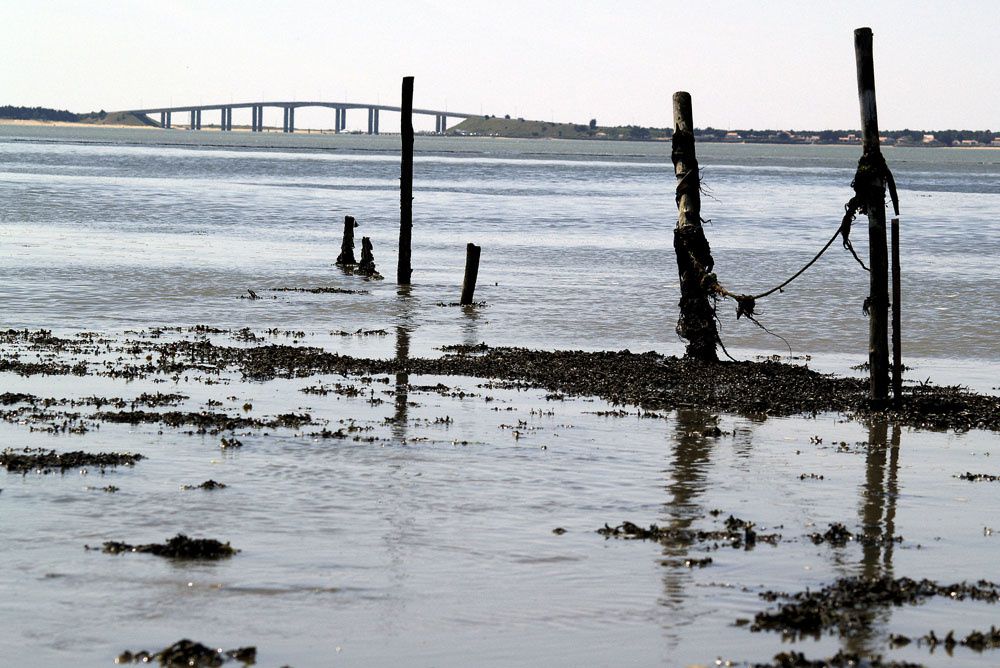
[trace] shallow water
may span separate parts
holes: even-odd
[[[164,324],[352,329],[384,326],[399,311],[392,281],[370,285],[366,300],[283,294],[278,300],[253,304],[233,299],[248,288],[261,292],[278,286],[355,285],[331,266],[338,252],[344,214],[359,219],[358,236],[371,236],[381,272],[394,276],[398,210],[398,138],[55,128],[0,127],[0,293],[8,325],[105,329]],[[676,272],[672,250],[673,182],[668,143],[532,141],[422,137],[416,144],[413,337],[416,351],[464,338],[535,347],[682,351],[675,333]],[[993,259],[1000,251],[1000,151],[914,148],[885,151],[899,187],[903,213],[904,353],[909,359],[976,360],[997,372],[999,314],[991,296],[1000,289],[1000,270]],[[793,273],[837,230],[857,158],[858,147],[707,144],[699,147],[706,189],[704,212],[721,282],[735,291],[763,292]],[[799,355],[850,357],[849,366],[867,359],[867,323],[861,309],[869,277],[837,243],[818,265],[779,295],[760,301],[761,321]],[[741,358],[762,352],[789,353],[782,340],[734,317],[734,304],[721,307],[724,341]],[[490,305],[475,318],[430,306],[458,300],[466,243],[472,241],[484,247],[477,297]],[[860,220],[852,235],[861,257],[867,256],[866,224]],[[944,377],[942,382],[963,382],[988,391],[989,379]]]
[[[790,642],[734,624],[774,605],[759,598],[761,591],[815,589],[841,576],[885,574],[943,581],[1000,579],[995,563],[996,484],[954,478],[965,471],[991,473],[995,433],[942,434],[860,424],[832,415],[762,421],[686,410],[655,417],[608,416],[605,402],[495,387],[482,379],[437,377],[309,378],[250,383],[235,375],[140,379],[0,374],[3,391],[62,398],[181,392],[186,410],[216,410],[258,417],[305,411],[332,430],[352,421],[363,441],[314,438],[318,428],[251,430],[237,451],[220,451],[218,438],[163,426],[105,424],[84,434],[52,435],[35,423],[0,421],[4,446],[143,452],[149,459],[119,471],[1,476],[0,621],[5,629],[0,664],[108,665],[121,650],[156,650],[186,636],[223,648],[257,644],[259,665],[499,665],[707,664],[715,660],[762,661],[787,648],[829,657],[841,646],[934,665],[995,665],[997,654],[887,647],[888,634],[966,633],[996,623],[995,605],[944,601],[873,611],[871,633]],[[6,326],[100,331],[121,342],[125,330],[167,325],[302,329],[304,337],[269,337],[360,356],[434,355],[442,344],[486,342],[540,347],[682,351],[675,337],[669,154],[666,145],[430,139],[418,141],[414,290],[401,296],[393,284],[397,165],[393,137],[247,137],[176,132],[0,128],[0,291]],[[987,258],[997,243],[996,157],[989,151],[897,150],[886,152],[904,198],[908,316],[906,342],[914,377],[995,387],[996,313],[987,297],[1000,277],[991,263],[968,274],[954,269],[970,237]],[[754,288],[790,272],[836,229],[858,151],[844,147],[709,146],[699,148],[713,196],[705,202],[720,277]],[[859,310],[867,279],[838,248],[820,267],[764,308],[764,320],[816,368],[842,372],[864,358],[866,324]],[[778,546],[709,550],[603,538],[594,530],[624,521],[715,530],[730,513],[783,536]],[[159,542],[179,532],[228,540],[243,552],[224,562],[201,564],[83,550],[109,540]],[[357,216],[389,281],[366,283],[333,270],[344,213]],[[466,241],[484,245],[478,297],[489,305],[471,311],[435,305],[457,300]],[[724,319],[730,350],[745,356],[781,352],[783,345],[749,326]],[[867,536],[903,537],[876,547],[814,545],[806,536],[834,522]],[[269,288],[321,285],[368,290],[365,295],[270,293]],[[340,383],[359,387],[361,396],[304,394],[301,388]],[[212,478],[230,486],[213,492],[179,489]],[[384,336],[335,336],[361,328],[387,330]],[[237,300],[248,287],[275,299]],[[713,559],[704,569],[684,566],[687,557]],[[30,361],[35,350],[4,348]],[[723,436],[702,436],[716,421]],[[445,393],[415,388],[441,382]],[[854,235],[863,254],[864,225]]]

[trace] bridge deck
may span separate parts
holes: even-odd
[[[121,113],[145,114],[164,113],[179,113],[195,111],[250,108],[255,107],[278,107],[282,108],[323,107],[337,109],[373,109],[392,112],[400,112],[401,108],[397,106],[363,103],[311,101],[265,101],[261,102],[247,102],[147,108],[122,110]],[[424,109],[415,108],[411,111],[415,114],[445,116],[451,118],[468,118],[481,115],[453,111]]]

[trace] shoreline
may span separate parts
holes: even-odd
[[[99,123],[14,119],[0,118],[0,126],[90,128],[164,130],[192,131],[184,125],[171,128],[162,128],[155,125]],[[595,142],[664,143],[665,139],[630,139],[555,137],[507,137],[500,135],[477,135],[449,132],[443,134],[432,132],[416,132],[418,136],[481,139],[511,139]],[[342,131],[338,133],[331,129],[301,128],[292,133],[285,133],[277,126],[267,126],[262,133],[252,133],[249,126],[235,126],[228,132],[252,134],[301,134],[369,136],[365,131]],[[852,143],[816,142],[719,141],[699,139],[698,144],[753,145],[800,146],[861,146],[860,142]],[[892,144],[883,144],[882,149],[915,148],[977,150],[995,151],[1000,150],[1000,146],[956,146],[913,144],[900,146]],[[221,132],[217,125],[203,125],[199,132]],[[384,132],[372,136],[398,136],[398,132]]]

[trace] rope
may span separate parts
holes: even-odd
[[[822,248],[803,266],[786,280],[774,287],[756,295],[736,294],[724,287],[713,272],[714,265],[709,245],[700,225],[683,225],[680,220],[674,232],[674,242],[682,282],[681,319],[678,323],[678,335],[689,340],[688,353],[690,355],[698,333],[693,331],[694,337],[688,335],[684,310],[685,292],[685,281],[697,280],[702,295],[711,297],[710,316],[720,325],[716,307],[719,298],[732,297],[737,303],[737,321],[743,316],[765,332],[782,340],[792,353],[788,341],[771,331],[755,318],[756,302],[782,290],[813,266],[829,249],[838,236],[842,237],[843,245],[865,271],[870,271],[857,254],[850,240],[851,225],[858,214],[870,215],[869,206],[873,203],[884,202],[887,185],[895,214],[899,215],[898,197],[893,177],[883,157],[876,147],[875,151],[862,153],[851,186],[856,193],[844,206],[845,211],[839,227]],[[694,154],[694,133],[675,131],[672,140],[672,159],[677,180],[675,198],[679,209],[685,195],[693,201],[695,211],[700,210],[701,183]],[[715,340],[728,358],[733,359],[723,343],[715,325],[711,327]],[[694,313],[696,326],[699,313]],[[682,262],[682,252],[688,257]],[[713,348],[711,358],[716,358]]]
[[[719,283],[715,274],[707,274],[703,280],[706,288],[711,292],[724,297],[732,297],[737,303],[737,319],[744,317],[770,333],[765,327],[754,318],[757,300],[762,299],[782,290],[816,263],[830,247],[838,236],[842,237],[844,246],[865,271],[870,271],[857,254],[850,240],[851,225],[858,214],[868,214],[868,203],[884,197],[885,193],[883,182],[888,186],[889,193],[895,215],[899,215],[898,196],[893,176],[880,152],[862,154],[851,186],[855,191],[855,195],[845,205],[845,214],[838,229],[820,250],[802,267],[782,283],[757,295],[737,294],[732,292]],[[681,179],[682,184],[687,178],[687,173]]]

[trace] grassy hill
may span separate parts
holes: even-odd
[[[601,139],[644,140],[665,139],[670,137],[670,133],[662,129],[627,126],[605,127],[587,124],[557,123],[506,117],[486,116],[479,116],[466,119],[448,130],[448,134],[521,138]]]
[[[107,125],[144,126],[158,127],[158,124],[145,115],[137,115],[127,112],[101,112],[92,112],[79,116],[78,122],[90,124]]]

